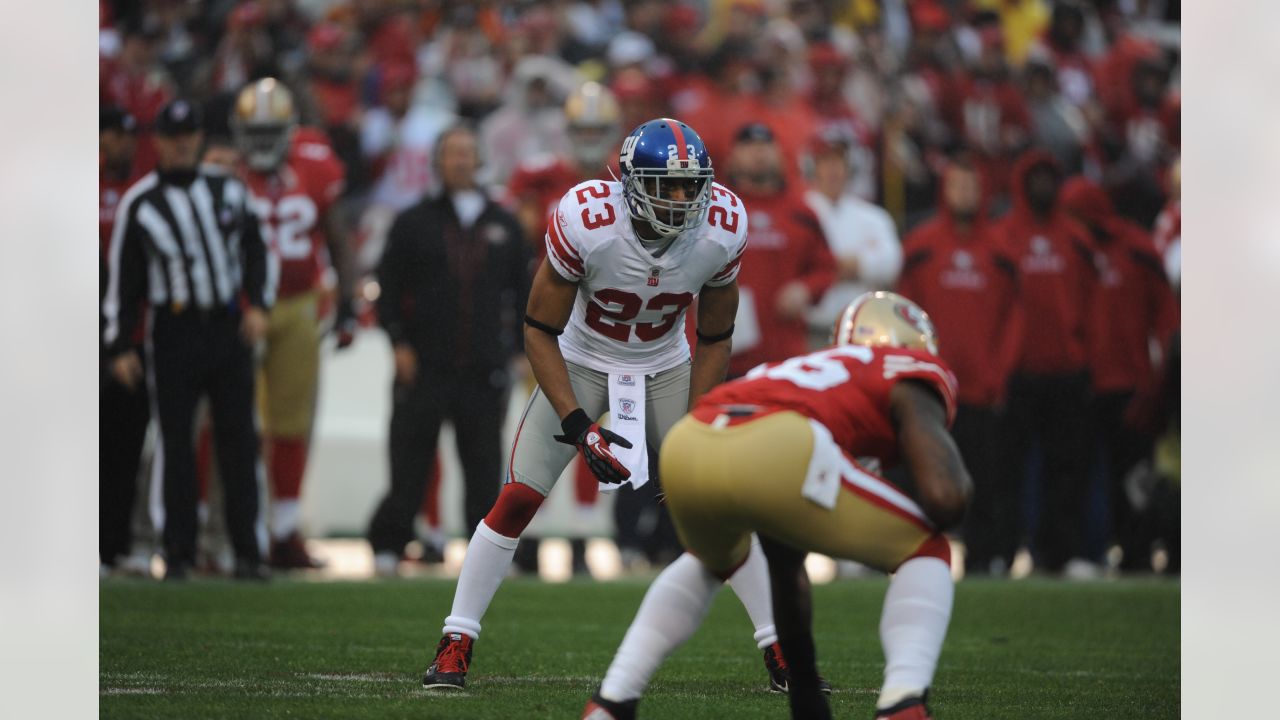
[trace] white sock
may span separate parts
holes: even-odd
[[[893,576],[885,598],[880,625],[881,640],[886,660],[885,680],[876,708],[886,708],[908,697],[922,693],[931,684],[947,629],[953,603],[954,589],[949,565],[938,558],[921,557],[906,561]]]
[[[651,585],[609,668],[600,690],[601,696],[608,700],[620,702],[640,697],[653,674],[666,658],[693,635],[700,625],[721,585],[721,581],[705,569],[701,562],[686,552],[665,569]]]
[[[285,539],[297,531],[300,512],[300,501],[295,498],[273,498],[271,506],[271,531],[273,540],[281,540]]]
[[[507,572],[518,542],[518,538],[510,538],[493,531],[481,520],[468,546],[456,588],[451,613],[445,620],[442,634],[463,633],[476,640],[480,632],[480,621]]]
[[[771,587],[767,562],[757,537],[753,535],[748,559],[731,577],[728,582],[744,606],[755,629],[754,638],[759,649],[765,649],[777,641],[777,634],[773,618]]]

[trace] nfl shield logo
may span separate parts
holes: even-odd
[[[632,399],[626,398],[622,398],[619,402],[620,408],[624,414],[631,415],[635,409],[635,403]]]

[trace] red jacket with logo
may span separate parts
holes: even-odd
[[[808,331],[805,316],[783,320],[775,309],[779,291],[790,282],[799,280],[807,286],[815,302],[834,281],[836,264],[817,218],[798,193],[784,192],[768,195],[739,195],[746,208],[748,219],[747,243],[737,281],[740,287],[739,324],[734,340],[740,349],[730,359],[729,376],[741,375],[760,363],[780,360],[807,352]],[[759,330],[759,340],[748,348],[743,346],[748,337],[742,318],[752,313]]]
[[[1084,371],[1088,368],[1089,318],[1097,277],[1094,267],[1093,252],[1088,231],[1062,209],[1060,200],[1046,217],[1037,216],[1028,205],[1024,187],[1026,175],[1033,167],[1043,164],[1057,165],[1051,156],[1043,150],[1030,150],[1022,155],[1015,165],[1010,189],[1013,205],[1011,212],[998,221],[995,228],[1013,255],[1020,279],[1018,301],[1023,317],[1022,343],[1016,366],[1017,371],[1034,375],[1068,374]]]
[[[1094,261],[1098,276],[1098,284],[1089,316],[1089,349],[1093,388],[1097,392],[1133,392],[1150,384],[1155,379],[1150,344],[1152,339],[1163,349],[1179,325],[1178,308],[1160,258],[1149,235],[1139,226],[1118,216],[1103,189],[1081,176],[1069,180],[1063,185],[1062,202],[1069,210],[1087,223],[1094,236]]]
[[[898,292],[919,304],[931,317],[938,335],[939,352],[959,381],[959,403],[981,406],[996,406],[1003,402],[1007,380],[1020,347],[1021,324],[1017,301],[1019,286],[1015,260],[991,225],[979,216],[969,228],[961,229],[945,205],[934,218],[913,230],[904,241],[904,265],[898,284]]]

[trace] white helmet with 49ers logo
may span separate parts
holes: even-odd
[[[250,84],[239,93],[230,120],[232,135],[239,150],[250,167],[258,172],[268,172],[276,169],[282,163],[288,152],[293,131],[297,125],[297,112],[291,92],[281,83],[273,78],[263,78]]]
[[[927,313],[912,301],[896,293],[884,291],[877,291],[863,294],[851,302],[840,315],[833,328],[831,342],[832,346],[857,345],[872,347],[891,347],[921,350],[937,356],[938,350],[936,331]]]

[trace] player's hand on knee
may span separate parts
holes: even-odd
[[[563,435],[553,436],[557,441],[576,446],[594,475],[600,482],[608,484],[619,484],[630,478],[630,472],[614,455],[611,446],[615,444],[628,449],[633,446],[628,440],[593,421],[582,409],[577,408],[562,420]]]

